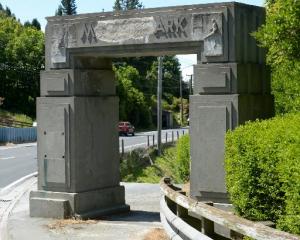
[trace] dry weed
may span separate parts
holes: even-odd
[[[156,229],[153,229],[149,232],[147,234],[144,239],[145,240],[169,240],[169,238],[163,229],[158,228],[154,228]]]
[[[68,226],[70,226],[76,228],[78,228],[74,226],[77,226],[81,224],[86,224],[84,225],[91,224],[95,224],[98,222],[94,220],[88,220],[70,219],[63,219],[61,220],[56,220],[53,222],[48,224],[47,227],[51,230],[53,230],[62,229]]]

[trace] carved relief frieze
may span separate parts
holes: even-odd
[[[205,56],[219,56],[223,55],[223,12],[209,12],[207,13],[189,13],[168,15],[160,14],[150,16],[107,19],[87,19],[77,22],[58,24],[60,23],[52,24],[48,27],[47,33],[51,43],[51,63],[65,63],[67,58],[66,53],[66,49],[74,48],[87,47],[139,44],[189,42],[203,42]]]
[[[97,37],[95,32],[94,27],[95,24],[91,23],[86,23],[84,24],[83,33],[81,37],[81,40],[83,44],[88,44],[97,43]]]
[[[207,56],[218,56],[223,54],[223,14],[221,13],[203,13],[199,14],[193,14],[193,38],[196,39],[200,39],[204,41],[204,55]]]
[[[77,43],[77,37],[76,26],[73,24],[68,24],[64,25],[53,25],[51,31],[52,29],[51,44],[51,58],[53,63],[62,63],[66,61],[66,49],[69,48],[75,47]]]

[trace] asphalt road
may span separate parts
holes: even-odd
[[[33,144],[23,144],[12,146],[4,147],[0,147],[0,189],[21,178],[36,171],[37,171],[37,148],[35,143]],[[138,133],[134,136],[120,137],[120,152],[122,149],[122,140],[124,143],[124,152],[130,151],[136,148],[142,147],[146,147],[148,144],[148,135],[149,139],[150,145],[153,145],[153,134],[155,137],[154,143],[156,144],[157,142],[156,132],[141,132],[143,133]],[[174,132],[173,135],[175,141],[178,134],[182,136],[183,132],[187,133],[189,131],[186,129],[173,129],[171,130],[162,130],[162,141],[165,142],[167,133],[168,142],[172,140],[172,131]]]

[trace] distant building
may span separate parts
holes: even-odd
[[[173,128],[174,126],[173,117],[173,113],[172,111],[162,110],[162,128],[166,129]],[[152,111],[152,120],[155,126],[157,125],[157,108],[153,108]]]

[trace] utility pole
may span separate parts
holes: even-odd
[[[185,75],[189,77],[190,77],[189,84],[189,95],[193,95],[193,89],[192,87],[193,83],[192,85],[193,78],[193,74],[188,75],[190,74]]]
[[[180,80],[179,78],[180,82],[180,99],[181,103],[180,112],[180,116],[181,126],[183,126],[183,105],[182,90],[182,73],[180,70]]]
[[[158,77],[157,96],[157,142],[158,154],[160,157],[161,153],[161,139],[162,121],[162,70],[163,66],[162,65],[163,57],[159,56],[161,57],[158,57]]]

